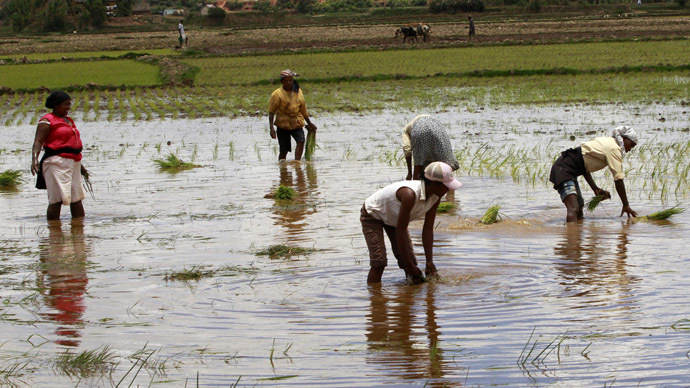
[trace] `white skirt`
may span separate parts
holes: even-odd
[[[83,188],[81,180],[81,163],[68,158],[57,156],[53,156],[44,160],[43,165],[43,173],[46,183],[49,204],[60,203],[66,205],[83,200],[86,195],[85,189]]]

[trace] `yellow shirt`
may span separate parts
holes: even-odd
[[[281,87],[273,92],[270,97],[268,112],[275,114],[274,125],[282,129],[291,130],[303,127],[305,124],[305,118],[308,117],[305,100],[301,89],[296,93],[293,91],[287,91]]]
[[[430,116],[425,114],[417,116],[404,127],[402,133],[402,146],[405,157],[408,157],[412,155],[411,142],[411,131],[415,122],[420,118],[426,116]]]
[[[602,169],[608,165],[614,180],[620,180],[624,179],[624,174],[622,164],[623,155],[619,145],[613,137],[599,137],[592,140],[581,144],[581,147],[586,170],[591,173]]]

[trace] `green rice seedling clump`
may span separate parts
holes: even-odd
[[[666,219],[674,215],[679,214],[686,210],[677,206],[657,212],[644,216],[637,218],[643,221],[647,221],[652,220],[650,221],[661,220]]]
[[[192,163],[185,162],[180,159],[174,154],[170,152],[165,159],[155,159],[154,161],[161,169],[168,170],[183,170],[198,167]]]
[[[19,170],[15,170],[9,169],[11,170],[6,170],[0,173],[0,187],[8,187],[15,186],[20,184],[24,181],[21,177],[21,173]]]
[[[293,199],[296,195],[296,194],[295,190],[290,187],[282,185],[281,185],[276,189],[275,194],[275,198],[278,199],[285,200],[289,200]]]
[[[492,224],[497,222],[497,219],[499,216],[500,205],[491,205],[487,210],[481,220],[482,223],[486,225]]]
[[[597,195],[593,197],[586,203],[586,207],[589,212],[593,212],[595,209],[600,203],[600,202],[604,200],[604,196],[602,195]]]
[[[257,251],[254,253],[258,256],[268,256],[273,259],[280,258],[285,258],[287,259],[293,256],[301,256],[310,254],[316,251],[316,249],[296,247],[292,247],[285,245],[279,244],[277,245],[272,245],[262,250]]]
[[[440,203],[437,209],[437,213],[446,213],[451,211],[456,208],[456,205],[454,203],[450,202],[444,202]]]
[[[305,159],[310,162],[312,158],[315,151],[316,145],[316,141],[315,137],[316,133],[312,131],[309,131],[307,137],[305,147]]]

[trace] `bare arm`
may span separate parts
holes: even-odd
[[[412,280],[416,283],[424,282],[421,271],[414,263],[413,258],[409,256],[407,247],[411,244],[408,231],[408,227],[412,208],[415,202],[416,197],[414,191],[407,187],[401,187],[396,194],[396,198],[401,201],[401,206],[399,216],[396,225],[396,239],[399,251],[402,256],[406,266],[405,271],[407,275],[412,277]]]
[[[36,130],[34,142],[32,148],[32,158],[31,169],[32,175],[36,175],[40,166],[39,159],[40,152],[44,142],[48,135],[50,130],[49,124],[45,123],[39,123]]]
[[[406,180],[412,180],[412,159],[411,155],[409,156],[405,156],[405,158],[407,169],[407,173]]]
[[[624,182],[622,179],[614,181],[617,192],[620,198],[623,205],[622,210],[620,216],[621,216],[625,213],[630,217],[636,217],[638,216],[636,212],[630,208],[627,198]]]
[[[609,192],[598,187],[595,183],[590,173],[586,171],[583,175],[586,181],[593,191],[595,195],[603,195],[604,199],[609,199],[612,197],[611,196]]]
[[[432,275],[437,275],[437,271],[433,261],[433,247],[434,235],[433,230],[435,221],[436,211],[440,203],[440,197],[431,209],[426,213],[423,227],[422,236],[423,245],[426,259],[426,263],[425,272],[427,276]]]

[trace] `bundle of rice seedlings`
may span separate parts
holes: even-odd
[[[310,248],[293,247],[285,245],[271,245],[264,249],[256,251],[254,255],[261,256],[268,256],[273,259],[280,258],[289,258],[293,256],[305,256],[310,254],[316,251],[316,249]]]
[[[311,161],[313,155],[316,147],[316,142],[315,138],[316,132],[312,131],[308,131],[305,147],[305,158],[307,161]]]
[[[644,216],[638,217],[637,219],[642,221],[655,220],[661,220],[666,219],[676,214],[682,213],[686,209],[677,206],[657,212]]]
[[[20,184],[24,181],[21,177],[21,172],[18,170],[13,170],[9,169],[11,170],[6,170],[0,174],[0,187],[8,187],[15,186]]]
[[[586,207],[589,212],[593,212],[600,202],[604,200],[606,198],[602,195],[597,195],[593,197],[586,203]]]
[[[487,210],[481,220],[482,223],[486,225],[496,223],[499,216],[500,205],[491,205]]]
[[[82,163],[81,168],[81,175],[83,182],[84,186],[91,196],[93,200],[95,197],[93,191],[92,184],[90,180],[90,172],[86,169],[84,165]]]
[[[295,190],[290,187],[282,185],[280,185],[276,190],[274,196],[274,198],[284,200],[289,200],[293,199],[296,195],[296,194]]]
[[[437,209],[437,213],[446,213],[451,211],[456,208],[456,205],[454,203],[450,202],[444,202],[440,203]]]
[[[179,159],[175,154],[171,153],[164,159],[155,159],[154,161],[161,169],[170,170],[183,170],[198,167],[192,163],[185,162]]]

